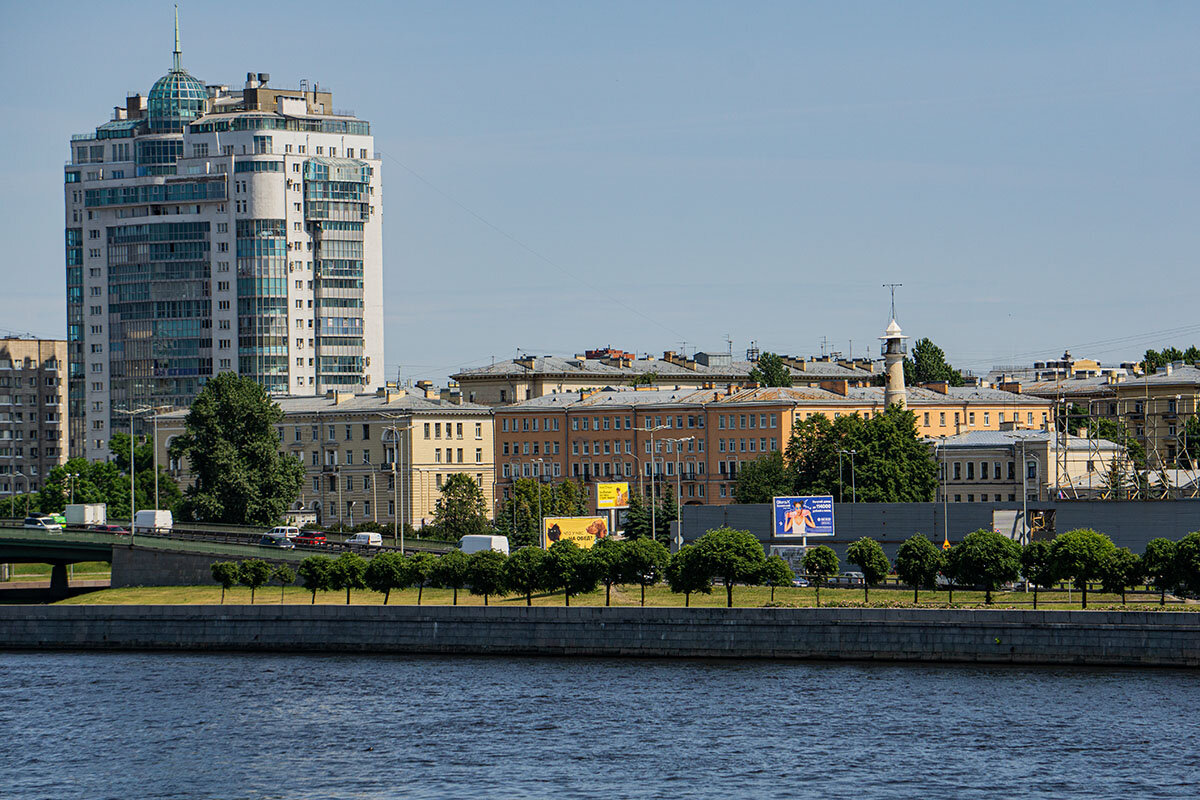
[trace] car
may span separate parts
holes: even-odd
[[[52,518],[48,516],[29,516],[24,519],[23,528],[58,533],[64,532],[61,524],[54,522]]]
[[[809,586],[809,581],[803,578],[797,577],[792,582],[792,586],[802,588]]]
[[[266,533],[265,535],[274,536],[282,536],[288,539],[293,539],[300,535],[301,531],[298,527],[290,526],[276,526]]]
[[[323,545],[327,543],[327,539],[326,534],[316,531],[301,531],[301,533],[293,539],[295,544],[314,545]]]
[[[268,534],[262,536],[258,543],[261,546],[273,547],[283,549],[295,549],[295,544],[285,536],[275,536]]]
[[[382,545],[382,535],[376,532],[361,532],[353,534],[353,536],[345,540],[345,544],[349,546],[363,546],[378,547]]]
[[[118,525],[108,524],[97,524],[89,526],[88,530],[95,532],[106,533],[117,535],[129,535],[129,530]]]

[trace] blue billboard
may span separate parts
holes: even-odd
[[[775,497],[773,502],[774,518],[773,534],[776,538],[814,536],[834,536],[834,513],[832,496],[801,496],[799,497]]]

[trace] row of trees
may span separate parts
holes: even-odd
[[[1200,348],[1192,345],[1184,350],[1172,346],[1164,348],[1160,351],[1149,349],[1145,352],[1143,364],[1147,372],[1153,373],[1171,363],[1180,361],[1193,365],[1200,361]]]
[[[587,515],[588,511],[587,495],[583,484],[577,481],[543,482],[533,478],[518,478],[513,482],[507,498],[500,507],[495,522],[495,533],[507,536],[513,549],[540,544],[539,509],[542,517]],[[678,503],[669,485],[657,502],[635,490],[631,491],[624,532],[628,539],[650,537],[665,544],[669,542],[670,523],[679,517]],[[451,476],[443,489],[439,510],[447,498],[466,489],[450,485],[460,476]],[[490,526],[482,509],[478,516],[479,533]],[[456,540],[465,534],[459,532],[460,528],[448,528],[449,538]],[[468,475],[462,475],[466,480],[474,482]]]
[[[281,586],[281,604],[283,600],[284,589],[296,581],[296,573],[287,565],[273,565],[262,559],[250,559],[242,561],[215,562],[211,566],[212,578],[222,586],[221,603],[224,603],[226,591],[238,584],[251,588],[251,602],[253,605],[256,591],[275,579]]]

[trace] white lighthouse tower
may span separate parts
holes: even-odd
[[[886,370],[885,406],[898,405],[902,408],[906,407],[906,394],[904,374],[904,360],[907,350],[906,339],[894,317],[880,338],[883,343],[881,348]]]

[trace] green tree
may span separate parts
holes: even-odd
[[[992,604],[992,592],[1000,585],[1016,580],[1020,576],[1021,560],[1021,547],[1017,542],[993,530],[981,529],[967,535],[955,549],[956,558],[955,573],[957,578],[969,584],[982,586],[985,591],[985,604]]]
[[[276,426],[283,418],[282,412],[257,382],[226,371],[209,379],[193,403],[185,421],[185,432],[172,442],[172,457],[188,459],[195,482],[187,490],[182,510],[183,515],[195,521],[267,525],[277,522],[298,496],[304,477],[304,466],[295,456],[283,454]]]
[[[735,583],[750,583],[756,580],[766,558],[762,545],[750,531],[738,530],[724,526],[707,532],[694,544],[705,565],[704,571],[721,581],[727,591],[727,607],[733,607],[733,587]]]
[[[505,592],[503,571],[506,558],[505,554],[490,549],[475,552],[469,556],[468,567],[468,583],[471,593],[483,596],[485,606],[489,605],[489,596],[502,596]]]
[[[630,387],[647,386],[652,386],[657,384],[658,377],[657,373],[653,371],[637,374],[629,380]]]
[[[1195,345],[1191,345],[1184,351],[1182,360],[1191,365],[1196,365],[1200,360],[1200,350]]]
[[[539,565],[541,569],[541,585],[545,590],[553,592],[562,589],[564,593],[564,605],[569,606],[571,596],[594,590],[598,581],[598,564],[589,556],[588,551],[581,549],[573,542],[565,539],[556,542],[547,550]]]
[[[280,583],[281,589],[281,605],[284,602],[286,587],[290,585],[296,581],[296,574],[288,565],[277,565],[272,572],[272,578]]]
[[[912,386],[923,383],[945,381],[951,386],[962,386],[964,382],[961,374],[946,362],[944,351],[928,338],[920,338],[913,344],[911,359],[906,356],[904,364],[906,384]]]
[[[1176,580],[1181,588],[1193,596],[1200,594],[1200,531],[1190,533],[1181,539],[1176,546],[1174,571]]]
[[[457,592],[468,584],[469,576],[469,557],[460,550],[454,549],[437,558],[434,564],[431,578],[434,585],[453,590],[453,605],[457,605]]]
[[[1087,427],[1090,417],[1087,407],[1075,403],[1056,405],[1054,413],[1055,417],[1055,430],[1060,431],[1065,431],[1073,436],[1080,435],[1080,431]]]
[[[406,558],[408,585],[418,587],[418,606],[422,604],[423,589],[431,583],[436,557],[430,553],[424,552],[417,552]]]
[[[174,511],[179,507],[183,497],[182,491],[165,466],[158,466],[158,497],[155,496],[154,444],[151,436],[136,437],[134,448],[135,486],[135,497],[138,509],[164,509]],[[108,442],[113,464],[122,477],[122,498],[127,504],[128,492],[128,477],[130,473],[130,460],[129,433],[114,433]]]
[[[774,602],[776,586],[789,586],[795,578],[793,571],[786,561],[778,555],[771,555],[764,562],[756,582],[762,585],[771,586],[771,602]]]
[[[598,580],[605,586],[606,596],[605,606],[611,606],[611,589],[613,585],[621,584],[630,580],[627,553],[627,549],[630,542],[607,537],[596,542],[592,549],[592,556],[596,562],[598,571]]]
[[[531,597],[534,592],[542,591],[544,584],[544,570],[542,564],[546,557],[546,551],[538,547],[528,546],[520,549],[511,554],[504,564],[503,575],[505,587],[513,593],[525,596],[527,606],[531,606]]]
[[[1179,460],[1179,465],[1186,469],[1194,469],[1200,461],[1200,417],[1194,416],[1187,419],[1184,425],[1184,435]]]
[[[879,543],[868,537],[862,537],[851,544],[847,549],[846,558],[848,562],[858,566],[864,577],[864,601],[869,603],[869,587],[882,581],[890,569],[890,564]]]
[[[1102,587],[1105,592],[1120,594],[1122,606],[1126,603],[1126,589],[1138,583],[1142,577],[1142,567],[1140,557],[1132,552],[1127,548],[1115,548],[1105,559],[1102,565],[1100,578]]]
[[[695,545],[685,545],[669,558],[666,573],[666,577],[670,590],[674,593],[683,593],[685,597],[685,607],[690,607],[690,594],[697,592],[707,594],[711,593],[712,576],[708,571],[703,555],[697,550]]]
[[[1165,595],[1168,589],[1173,589],[1177,582],[1176,565],[1176,556],[1177,544],[1171,540],[1159,537],[1148,542],[1142,556],[1142,563],[1145,576],[1160,590],[1160,606],[1165,606]]]
[[[364,581],[369,589],[384,594],[384,605],[388,604],[391,591],[403,588],[408,584],[408,566],[405,558],[400,552],[384,551],[372,557],[366,567],[364,574]]]
[[[350,605],[351,597],[351,589],[366,589],[365,576],[367,561],[362,556],[352,552],[344,552],[333,561],[331,572],[330,588],[346,590],[346,605]]]
[[[936,578],[944,563],[942,551],[922,534],[918,533],[902,543],[897,552],[896,569],[899,576],[903,581],[913,587],[915,603],[919,602],[919,588],[933,589],[936,585]]]
[[[1149,348],[1144,354],[1143,363],[1144,370],[1148,374],[1154,373],[1160,368],[1165,367],[1168,361],[1162,354],[1157,351]]]
[[[457,540],[465,536],[485,533],[489,528],[487,517],[487,503],[478,483],[470,475],[463,473],[453,473],[446,479],[435,505],[434,522],[449,539]]]
[[[310,604],[314,604],[317,591],[327,591],[332,588],[333,568],[333,561],[330,557],[323,555],[315,555],[304,558],[297,569],[305,589],[310,591],[312,596]]]
[[[238,583],[239,579],[239,571],[237,562],[227,561],[225,562],[214,562],[211,566],[211,572],[213,580],[221,585],[222,589],[221,598],[221,604],[224,603],[226,591]]]
[[[802,566],[806,575],[812,578],[816,591],[816,598],[817,606],[820,607],[820,592],[821,584],[833,576],[838,574],[840,567],[839,560],[834,550],[828,546],[820,545],[808,549],[802,558]]]
[[[1088,582],[1101,579],[1104,562],[1113,555],[1116,547],[1107,536],[1090,529],[1077,529],[1057,535],[1051,542],[1051,556],[1055,570],[1061,577],[1071,580],[1082,593],[1082,608],[1087,609],[1087,592]]]
[[[784,364],[782,359],[779,355],[769,352],[764,352],[759,357],[756,364],[749,373],[749,380],[768,387],[791,387],[793,383],[790,369]]]
[[[787,469],[782,451],[774,451],[742,464],[738,470],[735,484],[732,491],[734,502],[743,504],[756,503],[770,503],[774,497],[791,495],[795,486],[794,475]]]
[[[641,493],[635,490],[630,490],[629,504],[626,515],[624,534],[627,540],[635,540],[642,537],[651,535],[651,517],[649,508]]]
[[[254,605],[255,591],[270,581],[272,573],[271,565],[261,559],[249,559],[240,563],[238,567],[238,581],[251,589],[251,603]]]
[[[1026,580],[1034,587],[1033,606],[1037,610],[1039,588],[1050,588],[1058,582],[1058,577],[1054,571],[1054,564],[1052,559],[1050,542],[1043,540],[1036,540],[1028,543],[1022,550],[1020,560],[1022,573]]]
[[[641,587],[641,606],[645,605],[645,587],[656,584],[665,570],[670,557],[669,550],[661,543],[647,537],[627,542],[624,551],[626,575]]]
[[[541,499],[541,517],[566,516],[579,516],[587,513],[587,496],[580,483],[569,480],[558,483],[548,483],[529,478],[518,478],[513,483],[496,519],[496,527],[499,532],[509,537],[510,545],[516,548],[541,544],[541,532],[539,528],[539,495]]]
[[[124,445],[121,471],[116,461],[90,462],[83,458],[74,458],[50,471],[42,488],[32,496],[7,505],[23,512],[28,508],[48,512],[62,512],[67,503],[105,503],[109,519],[117,520],[129,519],[130,503],[128,461],[128,435],[120,435]],[[153,474],[151,450],[143,444],[134,449],[138,467],[144,466],[135,477],[135,495],[140,509],[153,507]],[[178,496],[178,487],[160,467],[160,497],[164,508],[174,508],[172,497]],[[6,515],[15,516],[10,510]],[[5,506],[0,500],[0,509]]]

